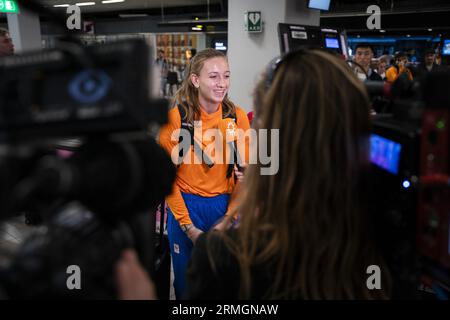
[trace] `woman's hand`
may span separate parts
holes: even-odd
[[[234,218],[225,216],[224,218],[213,227],[213,230],[218,231],[226,230],[230,228],[233,224],[235,220]]]
[[[115,275],[118,292],[118,299],[123,300],[154,300],[157,298],[155,289],[152,281],[142,266],[135,251],[136,250],[128,249],[123,251],[121,256],[115,267]]]
[[[192,226],[186,233],[189,238],[189,239],[193,242],[194,246],[198,238],[203,232],[203,231],[199,229],[194,226]]]
[[[243,182],[244,178],[244,173],[246,166],[247,165],[241,165],[241,171],[239,171],[238,165],[237,167],[235,164],[234,169],[235,176],[238,182]]]

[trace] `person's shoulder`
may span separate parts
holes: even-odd
[[[448,66],[441,65],[435,64],[434,63],[432,71],[437,71],[439,72],[448,71],[450,70]]]
[[[375,81],[382,81],[382,77],[376,72],[373,69],[372,72],[370,76],[370,80]]]
[[[238,120],[243,117],[247,118],[247,112],[241,107],[237,105],[235,106],[236,110],[236,116]]]
[[[394,66],[389,67],[386,71],[386,75],[390,74],[388,75],[396,74],[398,72],[396,67]]]
[[[248,116],[246,111],[240,107],[238,106],[236,106],[236,118],[238,126],[243,129],[246,130],[250,127],[250,124]]]
[[[173,125],[175,125],[179,127],[181,126],[181,116],[177,105],[174,105],[168,112],[168,122]]]
[[[180,119],[180,113],[178,107],[178,105],[173,105],[168,112],[169,116],[178,116]]]
[[[239,105],[235,105],[236,113],[239,114],[237,113],[242,114],[246,114],[245,110],[240,106]]]

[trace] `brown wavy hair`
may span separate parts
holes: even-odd
[[[199,75],[206,61],[213,58],[220,57],[228,61],[225,54],[217,50],[210,48],[208,48],[197,53],[191,60],[188,66],[181,86],[177,91],[173,99],[173,106],[181,106],[185,109],[186,119],[187,123],[192,123],[200,118],[200,105],[198,95],[199,93],[197,88],[193,84],[190,78],[191,74]],[[226,116],[236,113],[236,108],[233,102],[230,101],[227,93],[222,102],[222,109],[225,115]]]
[[[368,197],[366,171],[368,167],[369,101],[364,87],[344,62],[331,54],[318,50],[309,50],[299,54],[295,54],[281,63],[269,87],[265,76],[257,86],[254,94],[256,117],[253,125],[257,128],[279,129],[279,172],[275,175],[260,175],[261,164],[250,165],[246,172],[240,210],[241,217],[236,238],[230,238],[227,232],[220,233],[239,264],[241,280],[239,297],[244,299],[262,295],[254,290],[255,270],[267,270],[273,280],[262,297],[268,299],[357,299],[388,298],[390,294],[390,276],[371,236],[367,204]],[[369,276],[366,272],[369,265],[379,265],[382,271],[382,290],[369,290],[365,284]]]

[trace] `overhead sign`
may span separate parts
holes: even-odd
[[[0,12],[9,13],[19,13],[19,9],[17,3],[13,0],[0,0]]]

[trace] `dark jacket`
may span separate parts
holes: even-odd
[[[368,79],[370,81],[383,81],[382,77],[377,73],[371,69],[370,68],[369,74],[370,72]]]
[[[369,69],[368,74],[367,80],[364,75],[365,82],[366,81],[383,81],[382,77],[372,69]]]
[[[427,73],[432,72],[442,71],[445,69],[440,66],[434,63],[430,71],[427,69],[425,64],[423,63],[422,63],[416,68],[417,76],[418,77],[422,77],[426,75]]]

